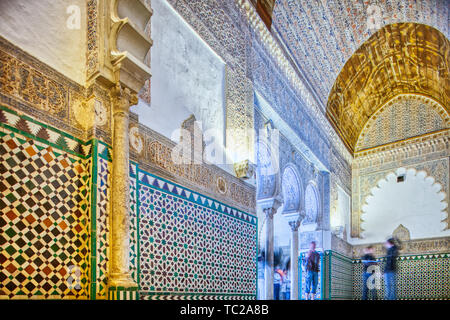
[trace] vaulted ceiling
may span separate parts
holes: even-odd
[[[432,98],[443,106],[449,113],[450,83],[450,43],[442,33],[432,27],[421,24],[407,23],[400,23],[386,26],[370,37],[350,58],[339,73],[330,93],[327,108],[327,115],[349,148],[353,151],[359,136],[364,126],[374,113],[391,99],[401,94],[420,94]]]
[[[448,73],[449,63],[448,47],[450,11],[449,0],[275,0],[251,0],[265,10],[264,15],[265,22],[274,36],[281,42],[303,78],[307,81],[317,100],[334,125],[349,149],[353,151],[359,132],[373,112],[394,95],[408,92],[425,94],[439,101],[442,105],[447,106],[449,85]],[[373,76],[369,85],[367,77]],[[415,24],[400,24],[407,21]]]

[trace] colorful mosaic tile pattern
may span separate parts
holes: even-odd
[[[43,123],[36,121],[29,117],[18,113],[0,105],[0,126],[6,130],[18,133],[29,139],[44,143],[58,149],[80,157],[85,158],[89,156],[91,152],[91,143],[86,143],[59,130],[51,127]]]
[[[109,258],[109,253],[110,249],[109,242],[109,211],[110,183],[109,179],[111,171],[111,163],[99,156],[97,159],[97,177],[96,200],[96,273],[95,277],[96,287],[96,297],[99,299],[105,299],[107,296],[107,277],[106,277]],[[101,150],[106,147],[100,144],[99,145],[99,154],[101,154]]]
[[[18,134],[6,134],[7,130],[3,126],[0,141],[0,193],[0,226],[1,230],[0,243],[2,250],[0,254],[0,298],[24,298],[85,299],[89,297],[89,271],[90,267],[89,230],[89,201],[90,161],[71,156],[66,152],[59,153],[49,146],[45,147]],[[5,117],[10,124],[13,114],[2,111],[1,116]],[[15,118],[15,124],[24,123],[21,119]],[[36,127],[35,123],[29,122],[29,127]]]
[[[445,254],[431,254],[404,256],[398,257],[397,264],[398,269],[397,278],[397,299],[450,299],[450,253]],[[361,260],[353,260],[353,281],[354,299],[361,299],[362,293],[362,283],[361,279],[362,271],[362,265]],[[381,290],[378,290],[378,299],[384,298],[385,291],[384,288],[384,281],[382,278]],[[379,258],[379,264],[383,273],[384,267],[385,258]]]
[[[140,293],[143,299],[254,299],[256,295],[256,246],[257,226],[256,217],[224,205],[216,201],[149,174],[138,171],[139,185],[140,270],[141,268]]]
[[[132,277],[139,284],[139,250],[138,217],[137,184],[135,172],[136,172],[136,164],[130,164],[130,210],[129,214],[130,232],[130,269]]]

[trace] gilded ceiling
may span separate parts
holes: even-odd
[[[448,38],[450,30],[449,23],[450,8],[448,0],[338,0],[275,0],[271,17],[271,31],[285,46],[287,51],[314,92],[318,101],[325,110],[330,92],[338,75],[347,61],[360,46],[382,27],[393,23],[410,22],[425,24],[433,27],[440,31]]]
[[[449,104],[450,86],[449,71],[450,45],[448,39],[441,33],[432,27],[420,24],[406,23],[387,25],[370,37],[347,61],[335,82],[330,93],[327,108],[327,115],[348,147],[353,151],[361,131],[368,120],[380,107],[399,94],[412,93],[425,95],[434,99],[449,111]]]
[[[272,22],[272,14],[275,2],[275,0],[251,0],[252,3],[256,9],[258,14],[266,25],[269,30],[270,30]]]

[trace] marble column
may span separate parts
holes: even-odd
[[[264,300],[273,300],[274,296],[274,241],[274,231],[273,218],[281,204],[278,200],[274,199],[270,199],[265,201],[260,204],[264,213],[265,219],[265,237],[264,250],[265,254],[264,273],[264,284],[265,291]]]
[[[291,285],[290,300],[298,300],[298,256],[299,258],[298,251],[299,251],[298,244],[298,229],[300,224],[300,220],[288,222],[291,228],[291,233],[290,268],[290,277]]]
[[[265,300],[273,300],[274,296],[274,268],[273,264],[274,260],[274,246],[273,244],[274,240],[274,236],[273,217],[275,213],[273,208],[265,208],[264,211],[266,221],[265,222],[265,265],[264,263],[265,269],[264,275],[265,283]]]
[[[137,96],[128,89],[117,84],[111,91],[114,124],[113,131],[113,143],[112,194],[111,200],[112,204],[111,211],[111,261],[108,285],[115,287],[123,287],[127,288],[138,286],[133,280],[129,268],[129,205],[130,207],[129,199],[130,195],[129,188],[129,108],[138,102]]]

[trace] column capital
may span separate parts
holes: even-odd
[[[122,112],[128,113],[131,106],[138,104],[138,99],[137,94],[129,89],[130,88],[125,87],[118,82],[111,90],[111,94],[113,109],[113,114],[120,113],[124,113]]]
[[[301,212],[297,212],[283,213],[284,218],[286,219],[293,232],[297,231],[301,223],[304,218],[304,211],[299,211]]]
[[[273,217],[276,213],[278,209],[282,204],[282,200],[281,199],[277,197],[278,198],[271,198],[262,200],[258,200],[257,203],[260,207],[266,216],[266,217],[273,218]]]
[[[298,231],[298,229],[301,223],[301,221],[299,218],[298,220],[290,221],[288,223],[290,227],[292,232]]]
[[[269,208],[264,208],[263,211],[265,215],[266,218],[273,219],[273,217],[276,213],[277,211],[276,209],[272,207],[267,207]]]

